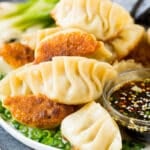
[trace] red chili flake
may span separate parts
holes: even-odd
[[[137,118],[137,119],[150,120],[150,82],[146,82],[149,81],[150,81],[150,78],[144,80],[134,81],[128,82],[124,84],[118,89],[112,93],[111,97],[113,97],[113,101],[111,101],[111,105],[121,113],[128,115],[126,116]],[[137,87],[142,90],[140,92],[136,91],[136,88],[133,89],[135,89],[135,90],[132,90],[133,88],[134,87]]]

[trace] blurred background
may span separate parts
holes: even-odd
[[[134,18],[136,23],[143,25],[147,28],[148,27],[150,27],[150,0],[111,0],[118,3],[122,5],[125,9],[129,11]],[[9,1],[14,2],[18,1],[17,2],[19,1],[22,2],[26,0],[0,0],[0,2],[7,2]]]

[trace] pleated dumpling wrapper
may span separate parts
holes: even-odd
[[[72,27],[81,29],[96,36],[97,39],[102,41],[107,45],[105,46],[111,50],[116,56],[116,59],[120,59],[125,57],[134,47],[138,45],[139,41],[143,38],[144,32],[144,28],[139,25],[134,24],[132,17],[130,15],[124,8],[117,4],[109,0],[93,0],[80,0],[61,0],[56,6],[51,13],[53,17],[56,21],[56,24],[64,28],[68,28]]]
[[[48,35],[44,38],[40,38],[41,40],[37,46],[35,52],[35,62],[37,63],[50,60],[55,56],[80,56],[92,58],[99,60],[106,61],[111,61],[114,56],[114,54],[105,47],[103,42],[99,41],[97,41],[96,37],[92,34],[90,34],[80,29],[74,28],[66,28],[50,34]],[[41,34],[38,34],[38,37],[43,37],[44,32],[43,30],[43,34],[41,31]]]
[[[104,62],[100,62],[96,60],[82,57],[75,57],[60,56],[56,57],[53,57],[52,61],[45,62],[34,65],[30,64],[16,70],[7,75],[0,83],[0,99],[4,99],[9,96],[25,95],[34,94],[32,95],[43,94],[49,98],[57,102],[65,104],[81,104],[89,102],[97,99],[101,96],[103,89],[104,84],[109,80],[116,77],[117,73],[115,69],[109,64]]]
[[[36,49],[36,48],[39,44],[41,40],[50,35],[61,30],[61,28],[57,27],[52,27],[54,28],[50,27],[52,28],[46,28],[37,30],[33,32],[29,32],[22,34],[21,39],[20,37],[20,42],[26,45],[27,45],[34,50]]]
[[[99,103],[91,102],[84,106],[76,112],[68,116],[62,121],[61,128],[62,135],[69,141],[75,149],[80,150],[121,150],[122,146],[122,142],[120,132],[118,127],[114,120],[113,120],[109,114]]]
[[[117,71],[120,75],[122,73],[125,72],[130,71],[138,69],[142,69],[143,67],[144,66],[140,63],[135,62],[134,59],[130,59],[126,60],[123,60],[119,62],[118,61],[114,62],[113,66]]]
[[[56,6],[52,12],[52,15],[56,21],[56,23],[62,27],[76,27],[84,30],[95,35],[98,39],[103,40],[111,39],[115,37],[124,27],[125,25],[133,23],[133,21],[129,13],[119,5],[109,0],[94,0],[94,3],[93,0],[61,0]]]

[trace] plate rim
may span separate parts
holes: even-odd
[[[20,132],[13,127],[10,123],[4,120],[0,117],[0,126],[9,134],[18,141],[27,146],[35,150],[62,150],[51,146],[50,146],[37,142],[25,136]],[[150,150],[150,144],[147,143],[145,148],[141,150]]]
[[[60,150],[60,149],[50,146],[37,142],[25,136],[17,130],[11,126],[9,122],[8,124],[8,122],[4,120],[0,117],[0,126],[8,133],[17,140],[27,146],[36,150]]]

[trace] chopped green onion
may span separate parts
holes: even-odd
[[[0,73],[0,80],[2,80],[5,76],[5,74],[4,73]]]
[[[64,147],[64,143],[63,145],[62,140],[56,139],[54,139],[53,144],[53,146],[57,147],[62,148]]]
[[[41,142],[42,143],[48,145],[53,146],[53,142],[54,138],[52,137],[46,137],[42,139]]]
[[[20,125],[20,123],[15,120],[14,121],[13,119],[12,124],[16,129],[19,129]]]
[[[9,120],[4,114],[0,114],[0,116],[3,120],[8,121]]]
[[[62,137],[61,136],[61,132],[59,130],[54,136],[55,139],[61,139]]]
[[[4,114],[8,121],[9,120],[12,118],[11,114],[9,110],[5,109],[4,112]]]
[[[51,137],[52,135],[52,133],[48,130],[44,130],[42,131],[43,137]]]
[[[132,140],[123,140],[123,146],[122,150],[142,150],[145,146],[143,143],[131,141]]]
[[[36,129],[32,129],[30,133],[30,138],[34,140],[39,141],[42,137],[43,133],[42,135],[42,130],[35,128]]]
[[[25,125],[20,125],[18,130],[26,136],[28,136],[28,127],[24,126]]]
[[[70,150],[71,148],[70,142],[69,144],[68,141],[65,145],[65,149],[63,150]]]
[[[4,113],[5,110],[3,106],[2,107],[2,102],[0,100],[0,113]]]

